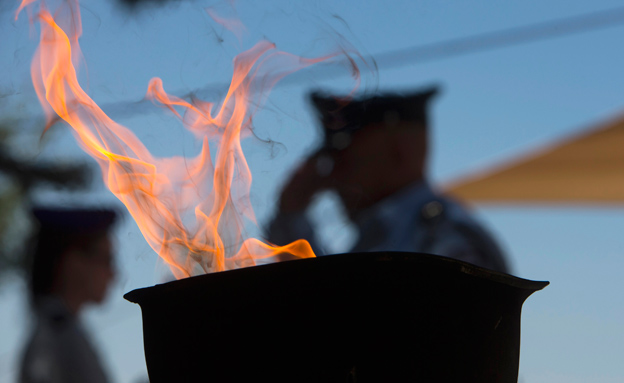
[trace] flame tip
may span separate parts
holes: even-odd
[[[95,159],[100,166],[105,184],[126,207],[151,247],[170,268],[176,278],[185,278],[200,272],[222,271],[278,259],[281,254],[290,254],[296,258],[315,257],[308,241],[298,240],[285,246],[279,246],[247,236],[245,224],[257,224],[249,196],[252,176],[239,141],[250,135],[251,121],[272,86],[289,74],[313,64],[336,57],[337,53],[321,57],[308,59],[277,50],[277,43],[262,39],[251,48],[238,54],[234,59],[234,73],[227,93],[219,103],[203,101],[195,96],[177,97],[166,92],[161,77],[151,77],[144,98],[170,111],[202,142],[201,152],[194,158],[173,157],[155,158],[130,130],[109,118],[80,86],[76,71],[80,58],[79,37],[81,33],[80,11],[77,0],[69,0],[61,5],[69,8],[70,12],[49,13],[42,2],[37,16],[41,26],[40,44],[31,66],[33,83],[43,107],[49,116],[40,138],[58,121],[63,120],[69,125],[82,149]],[[226,28],[244,29],[231,19],[220,19]],[[22,0],[15,19],[23,9],[36,0]],[[357,70],[357,64],[347,53],[343,53]],[[217,148],[214,154],[209,147],[213,142]],[[270,71],[275,65],[279,64],[279,70]]]

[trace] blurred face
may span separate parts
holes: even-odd
[[[340,196],[347,210],[354,212],[372,205],[410,183],[418,180],[423,176],[424,162],[426,155],[426,134],[424,129],[403,128],[390,131],[382,126],[371,126],[352,135],[351,144],[343,150],[335,152],[333,156],[334,166],[330,177],[332,186]]]
[[[90,264],[93,278],[91,280],[90,286],[91,300],[98,303],[103,301],[106,295],[109,285],[113,280],[115,275],[114,268],[114,261],[112,249],[112,245],[110,239],[106,236],[101,239],[95,247],[91,256],[86,258]]]
[[[337,192],[343,197],[358,198],[363,198],[376,188],[377,183],[382,182],[387,171],[393,166],[387,134],[381,129],[371,128],[353,135],[349,146],[345,149],[337,152],[334,156],[334,167],[331,177]]]
[[[73,289],[80,296],[83,303],[91,302],[94,303],[100,303],[105,299],[108,288],[114,277],[114,261],[111,242],[107,236],[99,236],[90,247],[84,250],[76,250],[71,253],[69,260],[71,265],[65,277],[70,281],[66,286]]]

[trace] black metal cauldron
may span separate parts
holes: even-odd
[[[145,356],[151,382],[333,382],[517,382],[518,375],[521,307],[528,296],[546,286],[548,282],[531,281],[483,269],[467,263],[428,254],[383,252],[375,253],[345,254],[279,263],[199,276],[133,291],[125,295],[126,300],[140,304],[143,316]]]

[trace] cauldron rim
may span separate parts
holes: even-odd
[[[142,311],[145,352],[150,380],[154,382],[195,381],[205,378],[207,360],[211,378],[216,381],[229,382],[257,381],[260,376],[278,383],[296,381],[308,383],[345,381],[352,371],[360,382],[411,381],[516,382],[518,376],[521,308],[525,299],[549,283],[528,280],[488,270],[450,258],[418,253],[380,252],[335,255],[318,258],[284,262],[192,277],[132,291],[125,298],[140,305]],[[231,355],[239,355],[245,359],[242,363]]]
[[[130,302],[139,304],[150,296],[158,296],[164,292],[172,292],[178,290],[184,290],[195,284],[203,284],[205,279],[212,280],[221,279],[226,280],[233,276],[244,278],[244,274],[256,274],[265,269],[287,267],[295,261],[301,267],[305,267],[306,263],[325,263],[330,268],[332,263],[356,261],[365,262],[394,261],[415,263],[443,268],[448,272],[468,275],[509,286],[527,292],[525,299],[534,292],[541,290],[551,282],[530,280],[480,267],[470,263],[447,257],[424,253],[386,251],[384,252],[346,253],[329,255],[312,258],[295,260],[259,265],[195,276],[163,283],[148,287],[135,289],[125,294],[124,298]]]

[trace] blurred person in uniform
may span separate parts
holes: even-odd
[[[436,86],[410,93],[392,93],[368,95],[352,100],[317,91],[311,94],[311,102],[321,123],[324,139],[323,144],[295,171],[282,189],[277,213],[269,225],[268,239],[279,246],[300,238],[308,239],[317,255],[322,255],[323,251],[316,238],[313,227],[306,216],[306,210],[315,195],[323,190],[331,190],[337,193],[350,219],[358,229],[359,238],[350,252],[393,251],[422,252],[454,258],[496,271],[509,272],[504,255],[495,241],[461,204],[437,192],[428,181],[427,170],[429,132],[428,104],[438,91]]]
[[[103,383],[109,381],[97,354],[80,321],[80,314],[85,305],[90,303],[99,304],[105,299],[107,289],[114,277],[113,253],[109,233],[117,214],[111,210],[67,209],[53,209],[35,208],[32,212],[40,228],[32,245],[29,291],[36,322],[23,354],[20,371],[20,383]]]

